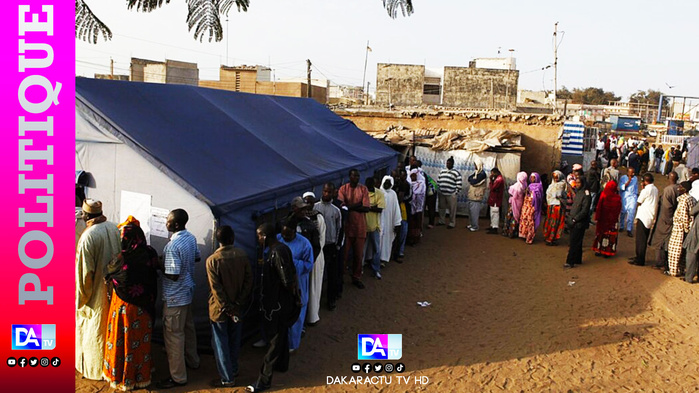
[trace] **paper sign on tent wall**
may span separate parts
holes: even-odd
[[[130,215],[138,220],[148,242],[150,245],[150,226],[149,224],[151,216],[151,195],[132,192],[122,190],[121,194],[120,211],[120,223],[126,221],[129,215]]]
[[[164,238],[168,238],[169,233],[166,227],[166,223],[167,217],[169,213],[168,209],[153,207],[151,208],[150,225],[151,235],[160,237]]]

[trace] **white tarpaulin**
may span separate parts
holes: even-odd
[[[422,170],[436,181],[441,171],[446,168],[446,160],[450,157],[454,157],[454,168],[461,173],[463,187],[457,198],[457,212],[461,215],[468,215],[467,193],[469,185],[467,179],[475,170],[474,157],[479,156],[484,165],[484,170],[489,174],[492,169],[497,166],[503,175],[508,185],[514,183],[517,174],[520,170],[520,153],[502,153],[486,152],[474,153],[463,150],[439,151],[431,150],[430,148],[418,146],[415,150],[415,157],[422,162]],[[487,201],[488,193],[484,197],[484,202]],[[483,203],[483,212],[487,208]],[[507,198],[506,191],[505,194],[505,201]]]

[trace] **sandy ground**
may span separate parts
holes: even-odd
[[[292,355],[289,372],[274,376],[273,391],[460,392],[500,391],[611,392],[662,391],[678,392],[699,391],[699,285],[690,285],[648,267],[635,267],[625,263],[634,251],[634,239],[622,236],[616,258],[596,258],[590,249],[595,227],[587,231],[583,265],[570,270],[563,269],[568,239],[565,234],[559,247],[546,247],[540,234],[532,245],[483,232],[472,233],[465,229],[466,219],[459,219],[458,229],[447,231],[444,226],[427,230],[421,244],[406,250],[406,262],[401,265],[389,263],[382,281],[366,278],[367,289],[361,291],[348,284],[335,312],[321,310],[321,323],[309,328],[298,352]],[[391,382],[372,385],[327,385],[327,376],[367,376],[352,373],[349,366],[357,360],[357,333],[399,333],[403,335],[403,359],[411,383],[399,382],[396,373],[383,375],[392,377]],[[202,355],[202,368],[189,372],[189,385],[171,392],[210,392],[223,391],[208,388],[208,382],[218,376],[212,355]],[[254,382],[264,352],[246,342],[242,351],[239,384],[244,385]],[[106,383],[82,380],[76,373],[76,392],[112,391]],[[154,381],[167,377],[165,356],[160,346],[154,349],[157,368]],[[415,382],[415,376],[430,378],[426,386]],[[417,301],[430,301],[432,305],[426,308],[417,307]],[[648,260],[654,257],[655,249],[649,249]],[[239,387],[225,391],[244,391]]]

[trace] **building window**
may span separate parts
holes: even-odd
[[[441,86],[439,85],[424,85],[423,90],[423,94],[430,95],[440,95],[441,91]]]

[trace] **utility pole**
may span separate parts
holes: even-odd
[[[367,43],[365,51],[365,58],[364,71],[363,75],[362,88],[364,87],[366,79],[366,72],[368,59],[369,45],[369,40],[367,40]],[[363,94],[366,96],[368,95],[368,90]]]
[[[365,105],[369,105],[370,101],[369,90],[370,92],[370,82],[367,82],[367,88],[365,96]]]
[[[230,65],[229,64],[229,30],[228,26],[229,26],[228,22],[229,20],[227,16],[226,21],[226,66]]]
[[[555,114],[558,112],[557,109],[557,51],[558,45],[557,30],[558,22],[556,22],[554,26],[554,31],[553,35],[554,41],[554,80],[553,99],[554,109],[553,113]]]
[[[114,80],[114,62],[113,58],[110,57],[110,79]]]
[[[312,94],[311,77],[311,67],[312,63],[311,63],[310,59],[307,59],[307,96],[308,98],[312,98]]]

